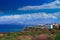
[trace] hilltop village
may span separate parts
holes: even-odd
[[[37,29],[49,29],[47,30],[51,29],[55,29],[59,30],[60,28],[60,24],[55,24],[57,23],[53,24],[42,24],[31,26],[26,26],[24,29],[24,31],[27,30],[34,28]]]

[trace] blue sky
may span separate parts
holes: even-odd
[[[0,0],[0,24],[22,24],[31,25],[43,23],[43,24],[46,23],[60,23],[60,1],[58,0]]]
[[[46,0],[0,0],[0,10],[15,10],[20,7],[29,6],[34,6],[41,5],[45,3],[48,3],[53,1],[55,0],[48,0],[50,1]]]

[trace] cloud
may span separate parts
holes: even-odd
[[[44,9],[49,9],[56,8],[60,8],[60,1],[58,0],[54,0],[56,1],[46,4],[44,3],[43,5],[35,6],[27,6],[20,8],[17,9],[19,10],[33,10]]]
[[[42,23],[42,20],[36,20],[39,19],[55,19],[53,20],[57,19],[60,14],[60,12],[51,14],[41,13],[37,13],[27,14],[15,15],[4,16],[0,16],[0,24],[4,24],[8,23],[6,24],[14,23],[18,24],[16,23],[23,24],[27,24],[25,23],[29,24],[39,23],[41,21]],[[38,22],[37,23],[37,21],[38,21]],[[33,22],[34,23],[32,23],[32,22]]]

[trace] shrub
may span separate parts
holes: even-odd
[[[55,40],[60,40],[60,32],[56,34]]]

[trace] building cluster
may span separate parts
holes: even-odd
[[[42,24],[44,25],[41,24],[32,26],[28,26],[24,29],[26,30],[30,30],[28,29],[34,28],[41,29],[39,28],[43,29],[41,28],[45,29],[43,28],[48,29],[55,29],[60,30],[60,24],[55,24],[57,23],[53,24]]]

